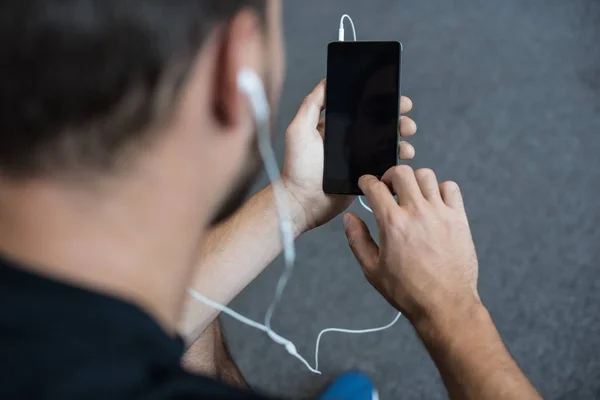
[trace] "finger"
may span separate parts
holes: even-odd
[[[386,172],[382,179],[382,182],[393,187],[395,193],[398,197],[398,204],[403,205],[408,205],[423,199],[422,195],[413,170],[409,165],[401,165],[392,168]]]
[[[399,125],[399,135],[403,137],[409,137],[415,135],[417,131],[417,126],[415,122],[415,121],[408,117],[404,116],[400,118]]]
[[[375,177],[370,175],[367,175],[360,178],[359,183],[360,188],[366,197],[372,209],[374,214],[378,221],[383,221],[385,216],[390,212],[398,208],[398,206],[388,186]]]
[[[400,100],[400,114],[405,114],[409,112],[413,109],[413,103],[411,99],[405,96],[402,96]]]
[[[411,160],[415,158],[416,152],[415,148],[410,144],[408,142],[402,141],[399,145],[399,156],[400,160]]]
[[[457,183],[450,181],[440,184],[440,190],[442,198],[446,204],[450,207],[454,209],[460,210],[464,210],[464,203],[461,191],[459,186]]]
[[[437,178],[434,172],[430,169],[420,169],[415,172],[415,176],[420,187],[422,193],[425,198],[431,202],[441,202],[442,200],[439,186]]]
[[[344,227],[350,248],[364,270],[374,269],[377,265],[379,254],[379,248],[372,237],[365,222],[358,217],[352,214],[346,214],[343,219]]]
[[[297,114],[292,123],[297,123],[301,121],[305,124],[313,129],[318,125],[321,115],[321,113],[325,106],[325,90],[326,80],[322,80],[309,95],[305,98],[300,107]]]

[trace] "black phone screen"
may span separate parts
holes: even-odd
[[[334,42],[328,46],[328,56],[326,98],[325,147],[324,192],[331,194],[362,194],[358,186],[358,181],[361,176],[368,174],[380,177],[390,168],[396,165],[398,160],[398,133],[400,90],[401,44],[397,42]]]

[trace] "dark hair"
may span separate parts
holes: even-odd
[[[119,155],[145,137],[152,126],[169,113],[206,37],[216,25],[230,18],[243,7],[255,7],[264,17],[266,0],[2,0],[0,6],[0,175],[19,178],[63,171],[93,171],[110,169],[115,165]]]

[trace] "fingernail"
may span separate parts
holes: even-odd
[[[351,222],[351,219],[349,215],[347,213],[343,218],[343,223],[344,227],[346,230],[348,229]]]

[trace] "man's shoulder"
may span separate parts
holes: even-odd
[[[25,399],[36,398],[70,400],[77,399],[254,399],[256,395],[230,387],[206,377],[189,374],[181,365],[184,346],[180,339],[171,337],[148,315],[138,307],[104,295],[87,291],[29,273],[2,262],[0,257],[0,377],[0,399]]]
[[[82,354],[76,355],[65,346],[55,347],[56,351],[44,350],[46,343],[32,344],[27,351],[17,344],[13,349],[21,347],[21,355],[14,351],[8,351],[12,363],[0,363],[0,373],[4,378],[0,384],[0,398],[39,398],[67,400],[84,398],[92,400],[97,399],[182,400],[193,399],[261,399],[257,394],[232,387],[207,377],[192,375],[178,365],[149,362],[138,360],[126,359],[108,351],[103,358],[89,348],[77,346]],[[0,338],[0,349],[6,350],[11,343],[15,345],[15,340],[9,340],[4,333]],[[28,341],[21,339],[21,343]]]

